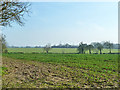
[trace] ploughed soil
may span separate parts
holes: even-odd
[[[117,83],[113,84],[115,85],[113,86],[106,85],[107,80],[101,83],[102,82],[90,82],[87,77],[84,76],[84,74],[88,72],[88,70],[73,68],[61,65],[57,65],[48,63],[43,63],[35,61],[19,60],[9,58],[5,57],[3,57],[3,67],[7,67],[7,70],[4,71],[7,73],[2,76],[2,82],[3,88],[50,88],[70,88],[106,88],[117,87]]]

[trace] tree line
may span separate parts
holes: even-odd
[[[76,45],[64,44],[63,46],[62,44],[50,46],[52,45],[48,44],[47,45],[42,47],[43,46],[37,46],[33,47],[29,46],[21,47],[24,48],[43,48],[44,50],[44,52],[45,50],[47,54],[51,49],[52,48],[77,48],[78,52],[78,53],[83,54],[85,54],[86,51],[89,51],[89,55],[90,54],[93,52],[91,51],[96,49],[99,50],[100,54],[102,54],[102,51],[105,47],[105,49],[109,49],[109,53],[112,53],[111,49],[116,49],[120,49],[120,44],[115,44],[114,44],[109,41],[105,41],[101,42],[92,42],[91,44],[87,44],[82,42],[80,42],[78,46]],[[0,35],[1,36],[0,41],[1,43],[2,41],[2,52],[8,52],[7,49],[8,48],[21,48],[19,47],[13,47],[15,46],[9,47],[11,46],[8,47],[5,39],[5,35]],[[114,46],[116,45],[116,48]]]
[[[85,44],[82,42],[80,43],[77,49],[79,53],[84,54],[85,54],[85,51],[88,50],[89,52],[89,54],[93,53],[91,52],[94,48],[95,49],[99,50],[100,54],[102,54],[102,51],[104,48],[109,49],[109,53],[113,53],[111,51],[113,48],[113,43],[110,43],[110,41],[105,41],[101,43],[99,42],[94,42],[90,44]]]
[[[53,45],[52,44],[51,48],[78,48],[79,45],[71,45],[67,43],[65,44]],[[44,48],[46,46],[42,46],[38,45],[39,46],[6,46],[9,48]],[[120,45],[118,44],[114,44],[113,42],[113,49],[120,49],[119,47]],[[104,48],[106,48],[105,46]]]
[[[102,51],[104,48],[109,50],[108,54],[109,53],[112,53],[112,50],[114,46],[114,44],[109,41],[105,41],[101,42],[92,42],[91,44],[87,44],[82,42],[80,42],[78,46],[74,47],[77,48],[78,53],[81,54],[85,54],[85,51],[89,51],[89,54],[92,54],[92,50],[99,50],[100,54],[102,54]],[[61,44],[57,46],[59,47],[55,46],[50,46],[50,44],[49,44],[45,46],[44,49],[46,52],[47,54],[51,49],[52,48],[57,48],[55,47],[59,48],[57,47],[62,48],[64,47],[65,49],[65,45],[67,49],[68,48],[73,47],[72,46],[68,44],[63,45]],[[120,48],[120,44],[118,44],[118,50]],[[69,47],[69,46],[70,46],[71,47]]]

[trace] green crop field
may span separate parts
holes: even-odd
[[[111,88],[119,87],[117,86],[118,84],[118,55],[116,54],[78,54],[54,54],[56,53],[50,54],[40,53],[36,54],[28,53],[21,54],[17,53],[9,53],[7,54],[3,54],[3,58],[4,57],[10,58],[23,61],[32,61],[40,63],[47,64],[47,68],[48,67],[50,68],[46,70],[50,70],[52,67],[53,65],[53,69],[48,73],[48,71],[44,80],[42,80],[40,79],[39,83],[42,83],[41,86],[46,87],[76,87],[83,88],[81,87],[88,88],[92,87]],[[50,78],[54,78],[49,75],[51,75],[51,71],[53,75],[54,73],[54,77],[56,77],[56,79],[48,79],[48,77]],[[33,86],[37,84],[38,83],[36,80],[36,82]],[[24,49],[23,49],[24,51],[26,50]],[[40,50],[38,49],[37,49],[38,51]],[[59,76],[59,80],[58,78]],[[61,77],[62,79],[60,79]],[[63,79],[63,81],[61,80]],[[11,50],[12,52],[12,49]],[[45,72],[45,69],[44,70]]]
[[[45,52],[43,48],[8,48],[8,51],[11,52],[19,52],[30,53],[35,52],[44,53]],[[53,48],[48,52],[55,53],[76,53],[77,51],[77,49],[75,48]]]
[[[101,71],[101,69],[103,73],[104,71],[103,69],[112,71],[113,70],[117,71],[118,65],[117,66],[118,62],[118,55],[98,55],[100,54],[96,55],[92,55],[86,54],[88,55],[84,54],[83,55],[81,54],[32,54],[28,53],[24,54],[15,54],[9,53],[11,54],[3,54],[3,56],[5,56],[16,59],[32,60],[36,61],[49,63],[58,64],[66,65],[68,66],[80,68],[86,68],[88,69]]]
[[[44,53],[45,52],[43,48],[8,48],[8,51],[11,52],[19,52],[30,53],[35,52]],[[77,51],[78,53],[77,48],[53,48],[48,52],[53,53],[77,53]],[[110,51],[107,49],[103,49],[102,51],[103,53],[107,53]],[[112,49],[112,50],[113,53],[117,53],[118,51],[118,49]],[[93,53],[99,52],[98,53],[100,52],[97,50],[92,50],[92,54]],[[85,52],[88,53],[88,51]]]

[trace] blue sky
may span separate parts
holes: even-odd
[[[85,43],[97,42],[104,41],[110,41],[114,43],[118,43],[118,11],[117,2],[60,2],[36,2],[32,2],[31,9],[30,18],[29,16],[25,16],[26,21],[23,22],[25,22],[25,26],[21,27],[15,23],[14,22],[13,27],[9,27],[3,28],[3,34],[5,34],[8,45],[21,46],[27,46],[25,45],[33,46],[40,45],[42,46],[48,44],[46,43],[51,43],[51,45],[58,44],[62,43],[63,44],[67,43],[77,45],[82,41]]]

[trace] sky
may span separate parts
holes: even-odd
[[[31,2],[30,16],[25,15],[25,25],[22,27],[15,23],[13,23],[12,27],[3,27],[2,31],[5,36],[6,34],[6,40],[9,46],[43,46],[49,43],[52,45],[64,44],[69,43],[67,44],[77,45],[81,42],[91,44],[89,43],[93,42],[110,41],[114,43],[118,43],[118,9],[117,2]]]

